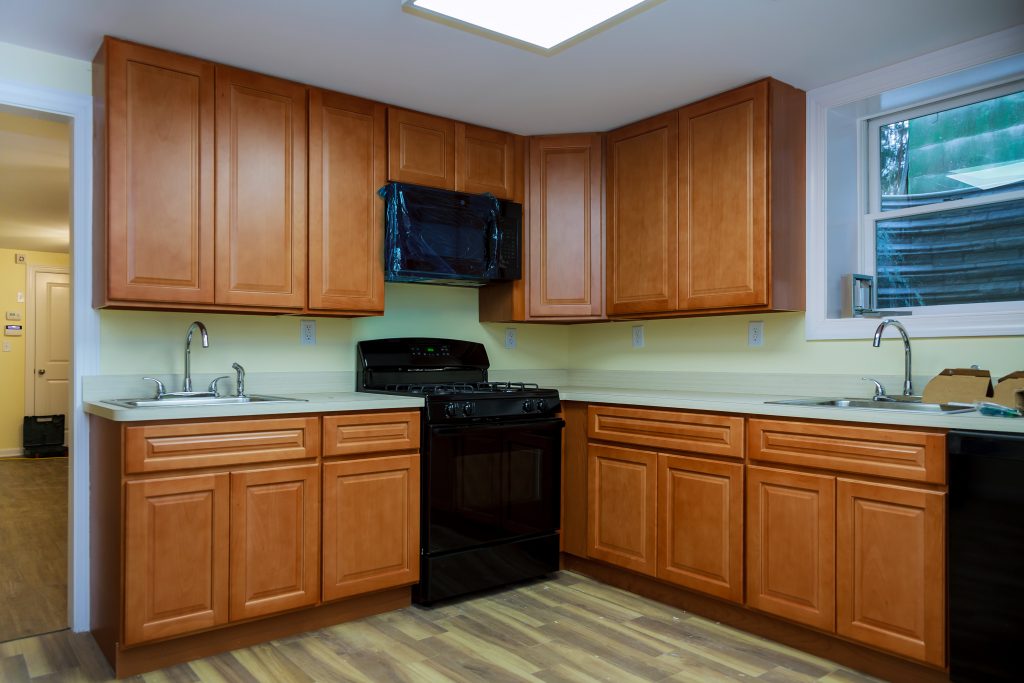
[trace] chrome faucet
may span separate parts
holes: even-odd
[[[236,395],[239,397],[245,397],[245,371],[243,366],[236,362],[232,362],[232,367],[236,372]]]
[[[905,377],[903,391],[904,396],[913,396],[911,376],[911,352],[910,339],[904,326],[898,321],[894,319],[884,319],[878,326],[875,331],[872,345],[876,348],[880,346],[882,335],[885,328],[890,325],[895,327],[899,332],[903,341],[905,353]]]
[[[187,332],[185,344],[185,366],[184,375],[183,392],[193,392],[190,365],[190,348],[194,329],[198,328],[201,334],[202,347],[207,349],[209,345],[207,329],[201,321],[193,321],[189,327]]]

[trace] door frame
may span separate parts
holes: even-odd
[[[71,333],[73,342],[69,383],[69,434],[68,539],[68,623],[75,632],[90,630],[89,504],[89,417],[83,410],[82,377],[99,373],[99,313],[91,307],[93,287],[92,278],[92,216],[93,104],[91,95],[0,80],[0,105],[49,113],[69,119],[71,126],[71,244],[70,265],[72,306]]]
[[[35,323],[29,321],[34,318],[35,292],[35,277],[37,273],[69,274],[69,286],[73,284],[70,280],[70,269],[66,267],[30,264],[26,269],[25,302],[26,315],[24,320],[25,330],[25,403],[24,412],[25,416],[34,415],[35,379],[35,361],[36,353],[35,344],[36,340]],[[69,334],[71,338],[70,346],[73,352],[74,344],[74,338],[69,322]],[[75,295],[72,289],[71,296]],[[69,386],[71,378],[69,373]],[[69,402],[69,413],[71,407]]]

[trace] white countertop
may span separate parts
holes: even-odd
[[[98,400],[84,402],[84,408],[87,413],[115,421],[140,421],[194,419],[221,417],[257,416],[317,413],[327,413],[395,409],[420,409],[425,404],[422,398],[339,391],[316,393],[287,393],[287,397],[305,400],[292,402],[264,402],[237,404],[128,408],[117,406]]]
[[[769,401],[802,398],[807,396],[703,392],[683,390],[660,390],[583,386],[564,386],[559,388],[561,401],[572,401],[672,408],[743,414],[894,425],[1002,432],[1024,433],[1024,418],[1007,418],[983,416],[976,412],[947,415],[872,409],[841,408],[822,406],[777,405],[765,403]]]

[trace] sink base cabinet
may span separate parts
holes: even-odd
[[[411,585],[418,579],[419,485],[418,440],[397,440],[406,447],[388,451],[395,439],[366,439],[363,448],[350,448],[345,459],[321,464],[321,444],[325,431],[337,431],[338,416],[310,416],[143,423],[120,423],[91,417],[90,479],[91,493],[90,525],[92,634],[119,677],[130,675],[408,605]],[[342,417],[352,434],[379,434],[382,421],[418,434],[418,411],[347,413]]]

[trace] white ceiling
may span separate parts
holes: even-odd
[[[70,158],[70,124],[30,112],[4,108],[0,112],[0,248],[53,252],[69,252]]]
[[[1024,1],[1015,0],[662,0],[644,11],[557,54],[545,57],[401,11],[400,0],[0,0],[0,40],[81,59],[91,59],[104,33],[395,104],[524,134],[606,130],[771,74],[806,90],[1024,22]]]

